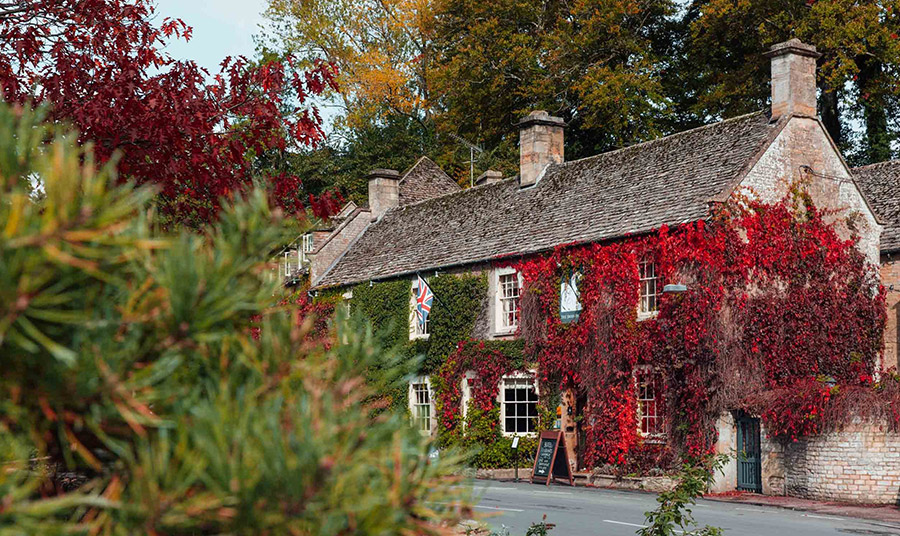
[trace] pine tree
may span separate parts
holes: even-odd
[[[0,333],[0,534],[287,534],[296,535],[449,533],[466,501],[452,476],[458,459],[445,452],[439,461],[428,457],[429,446],[409,424],[406,415],[388,410],[376,394],[402,380],[408,368],[359,321],[339,319],[324,334],[314,331],[314,319],[278,304],[281,289],[265,258],[288,238],[281,213],[270,209],[265,191],[258,189],[224,208],[218,222],[201,233],[163,234],[154,223],[152,188],[116,184],[114,161],[98,168],[88,147],[79,147],[75,133],[40,122],[46,111],[0,106]]]

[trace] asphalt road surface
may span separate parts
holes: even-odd
[[[530,525],[541,520],[546,513],[548,522],[557,524],[550,536],[619,536],[634,535],[644,522],[644,512],[656,508],[655,495],[641,492],[576,488],[558,485],[549,487],[525,483],[513,483],[486,481],[475,481],[475,495],[480,498],[476,511],[489,517],[483,520],[496,530],[506,526],[511,536],[523,536]],[[900,525],[853,518],[814,514],[778,508],[700,500],[693,510],[694,516],[701,526],[705,524],[722,528],[727,536],[812,536],[827,535],[900,536]]]

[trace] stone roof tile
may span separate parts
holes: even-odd
[[[405,205],[460,191],[460,187],[453,179],[428,157],[422,156],[401,178],[399,186],[400,205]]]
[[[774,128],[765,113],[758,112],[581,160],[551,165],[535,187],[519,188],[517,177],[391,209],[378,222],[370,226],[343,258],[314,284],[320,287],[339,286],[515,255],[546,251],[562,244],[599,241],[653,230],[659,227],[707,218],[710,200],[730,187],[750,161],[767,145]]]
[[[882,252],[891,252],[900,250],[900,159],[856,168],[852,172],[855,180],[872,207],[884,224],[884,229],[881,237],[880,248]]]

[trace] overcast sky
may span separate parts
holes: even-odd
[[[255,50],[253,35],[258,33],[258,26],[263,22],[262,13],[266,6],[266,0],[157,0],[157,11],[160,24],[164,17],[181,18],[185,23],[193,28],[193,35],[191,40],[185,44],[184,39],[172,41],[167,49],[175,59],[192,59],[212,72],[218,71],[220,62],[227,56],[244,55],[252,59]]]

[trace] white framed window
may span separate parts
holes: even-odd
[[[664,415],[660,397],[661,380],[660,376],[647,368],[640,368],[635,371],[635,381],[637,398],[638,426],[640,435],[649,439],[664,440],[666,435]]]
[[[283,268],[283,275],[286,277],[290,277],[295,269],[299,269],[299,253],[297,250],[287,249],[283,252],[282,266]]]
[[[341,304],[344,309],[344,313],[349,317],[351,313],[351,301],[353,297],[353,290],[351,289],[342,294],[342,299]]]
[[[569,323],[577,321],[580,316],[582,308],[580,301],[580,288],[583,277],[583,271],[571,269],[562,276],[560,287],[560,320],[564,323]]]
[[[430,314],[426,316],[424,324],[420,323],[416,314],[416,299],[418,292],[418,279],[412,281],[411,289],[410,304],[409,331],[411,340],[416,339],[424,339],[429,337],[430,333]]]
[[[308,233],[303,235],[301,239],[301,246],[299,249],[299,260],[302,264],[308,262],[308,258],[307,254],[313,251],[313,233]]]
[[[461,411],[463,427],[465,427],[466,420],[468,415],[468,409],[472,396],[472,388],[474,383],[477,382],[476,376],[474,371],[467,371],[460,380],[461,398]]]
[[[433,429],[434,417],[433,395],[429,377],[420,377],[409,383],[409,406],[414,425],[418,431],[424,435],[431,435]]]
[[[534,375],[528,374],[521,374],[504,377],[501,381],[500,394],[502,431],[504,435],[529,435],[536,433],[538,422],[538,415],[537,410],[538,394],[536,382]]]
[[[640,286],[639,305],[639,316],[649,316],[658,312],[659,292],[660,288],[656,262],[651,255],[645,255],[639,261],[639,282]]]
[[[496,290],[496,333],[510,333],[516,330],[519,324],[520,310],[520,296],[522,284],[520,275],[514,268],[497,269]]]

